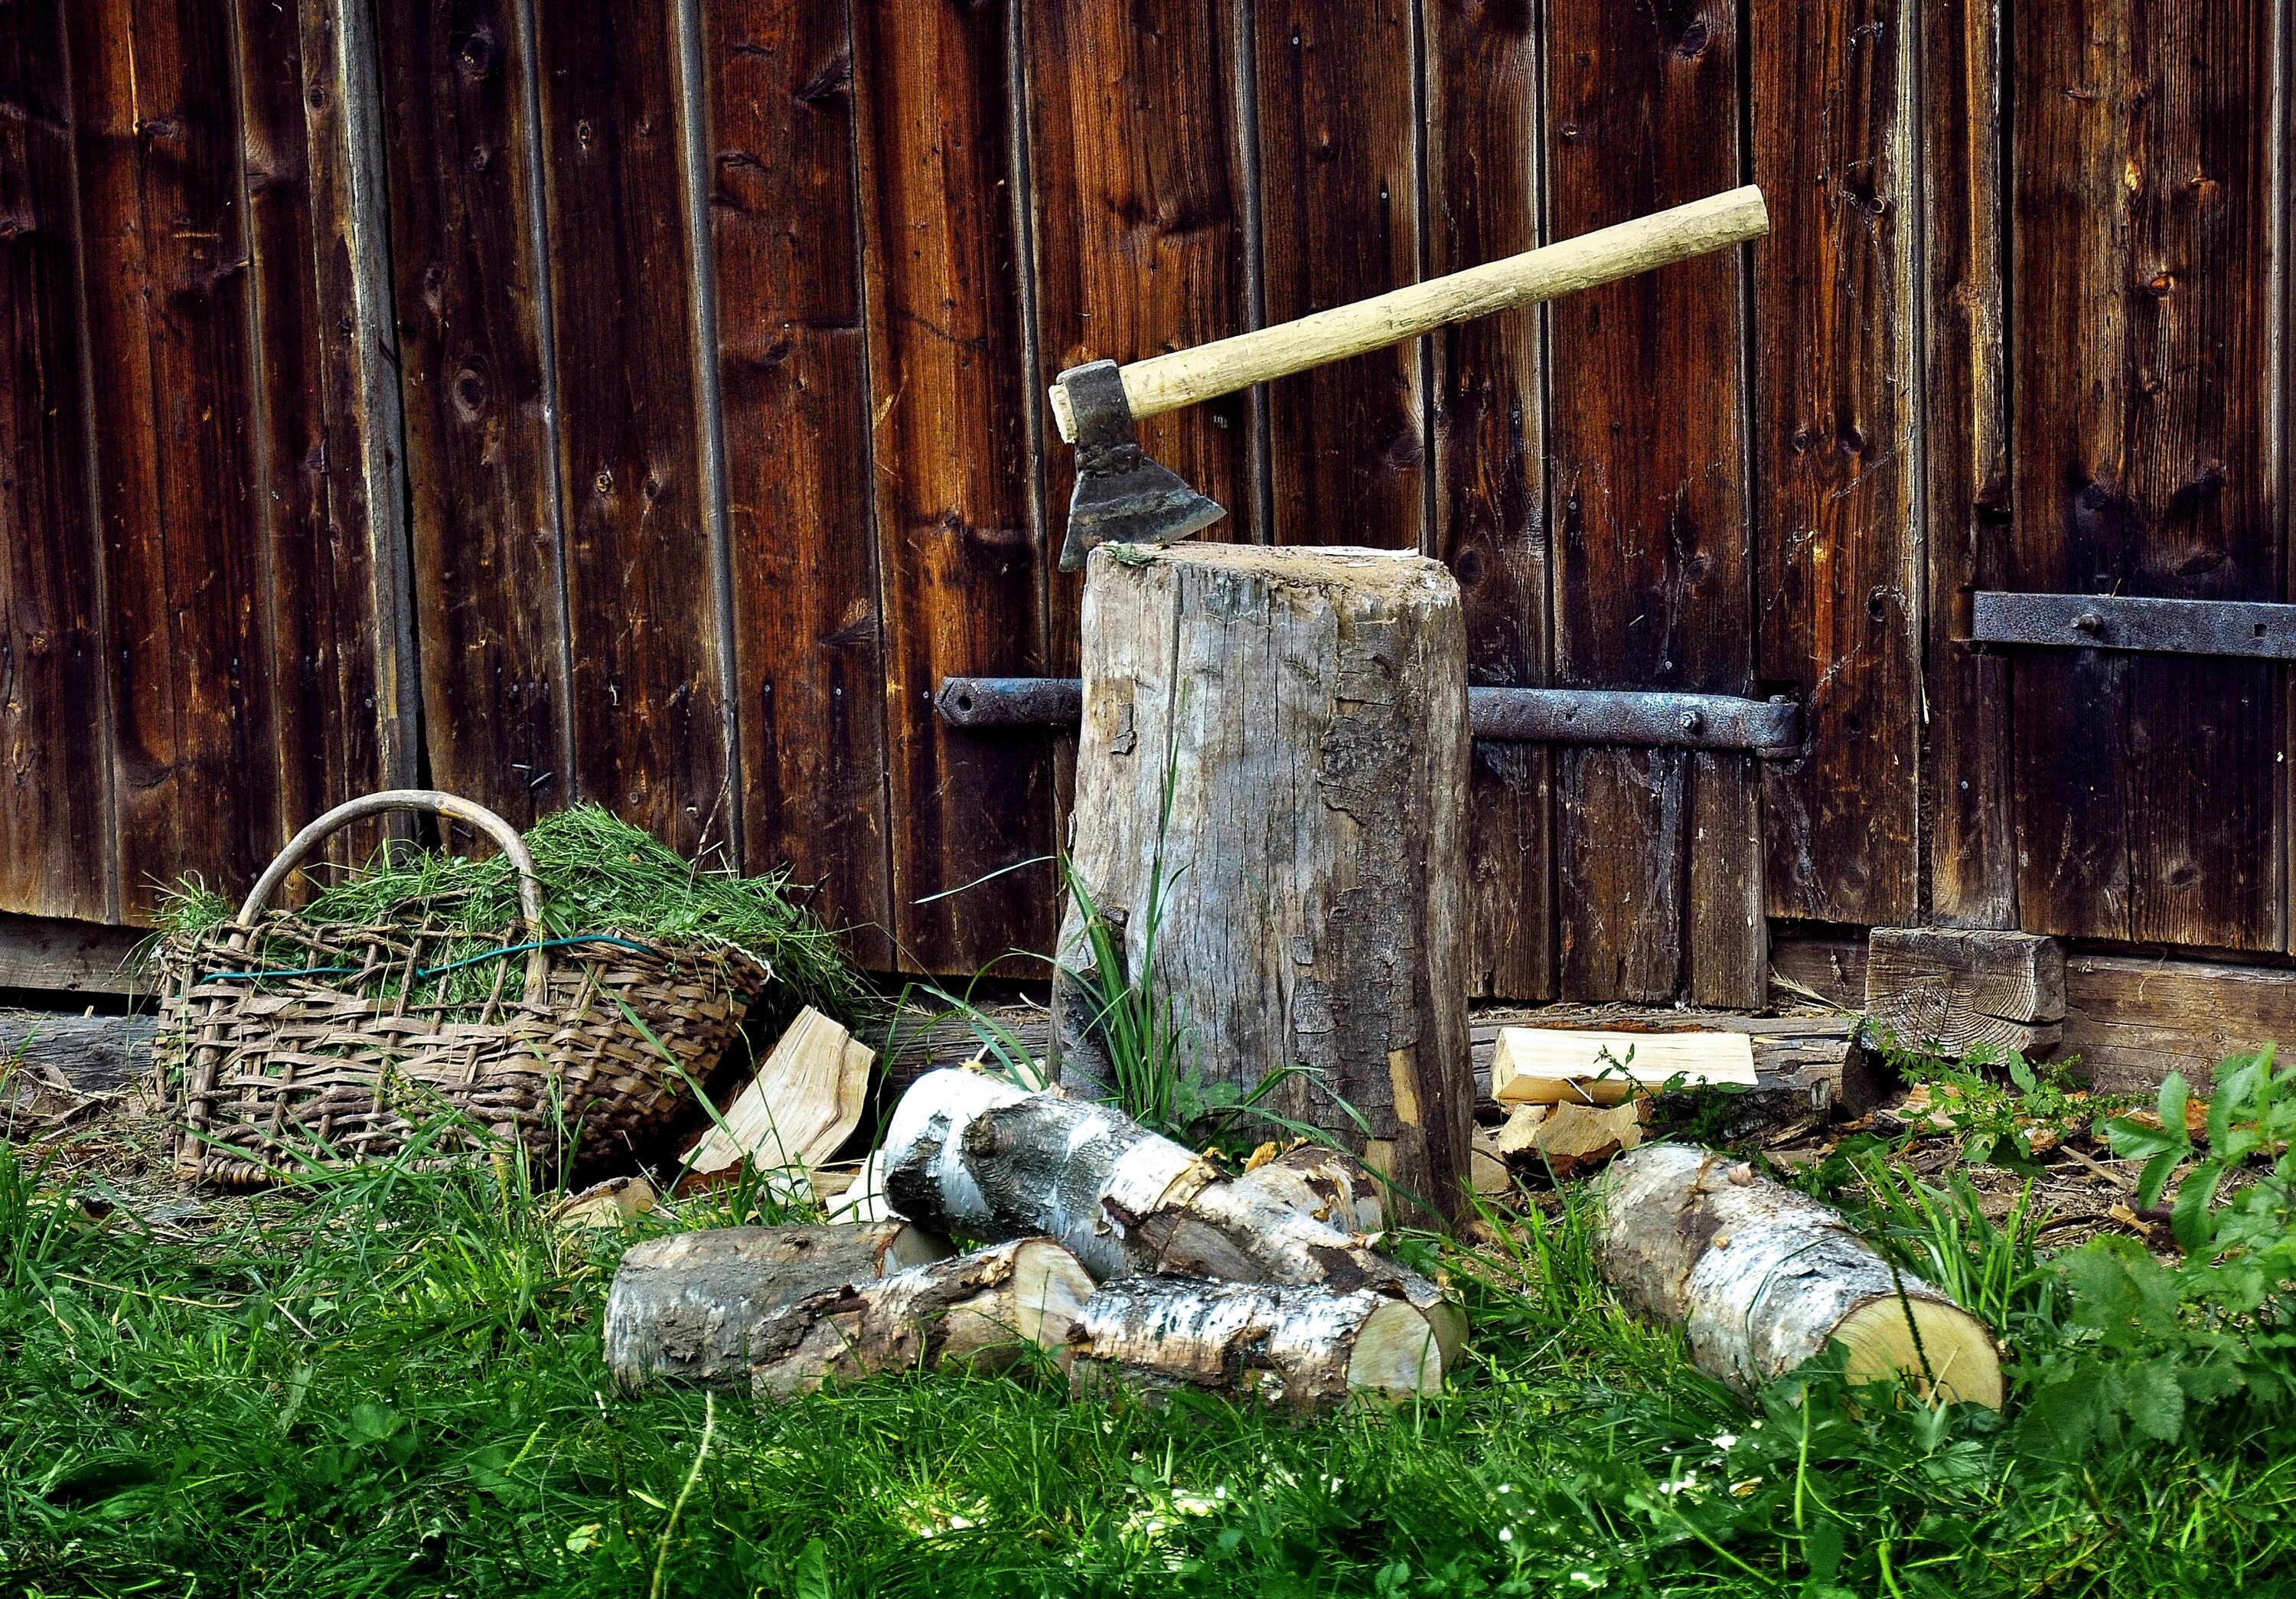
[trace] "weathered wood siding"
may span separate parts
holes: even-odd
[[[1759,1000],[1773,931],[1934,922],[2218,950],[2289,951],[2290,687],[2278,666],[1967,645],[1968,594],[1981,586],[2286,600],[2290,4],[2004,5],[1994,0],[1383,0],[1349,12],[1298,0],[422,0],[383,9],[359,0],[0,0],[0,913],[135,922],[176,875],[239,888],[296,823],[346,793],[421,776],[527,819],[592,798],[716,860],[794,869],[873,966],[960,972],[1049,942],[1073,748],[1069,734],[954,732],[931,709],[944,674],[1073,672],[1078,585],[1054,567],[1072,472],[1040,397],[1062,365],[1193,344],[1755,180],[1775,225],[1759,246],[1458,330],[1149,423],[1150,446],[1231,508],[1211,537],[1424,548],[1460,576],[1474,682],[1793,695],[1809,731],[1796,758],[1483,745],[1474,758],[1474,986],[1504,997]]]

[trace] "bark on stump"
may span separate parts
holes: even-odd
[[[1469,768],[1464,636],[1457,585],[1440,564],[1413,554],[1368,549],[1177,545],[1150,554],[1106,545],[1092,556],[1083,604],[1084,710],[1071,849],[1079,880],[1122,942],[1128,976],[1146,971],[1178,1006],[1192,1062],[1208,1080],[1250,1089],[1271,1071],[1305,1065],[1317,1078],[1292,1078],[1269,1098],[1270,1109],[1330,1131],[1411,1193],[1453,1215],[1466,1192],[1474,1093],[1466,1016],[1464,800]],[[1064,1082],[1078,1093],[1099,1092],[1112,1074],[1095,1020],[1085,921],[1072,901],[1064,917],[1055,981],[1055,1040]]]
[[[1961,1400],[1998,1408],[2004,1393],[1997,1351],[1985,1326],[1937,1289],[1908,1273],[1894,1273],[1833,1208],[1756,1175],[1732,1157],[1681,1144],[1652,1144],[1622,1154],[1607,1168],[1599,1183],[1604,1214],[1596,1241],[1599,1268],[1629,1308],[1683,1326],[1693,1364],[1745,1390],[1792,1371],[1839,1339],[1848,1348],[1849,1376],[1866,1380],[1895,1373]]]

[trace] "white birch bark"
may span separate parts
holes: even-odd
[[[1033,1095],[957,1068],[921,1077],[896,1108],[882,1153],[886,1193],[898,1211],[939,1231],[991,1240],[1045,1233],[1061,1242],[1100,1282],[1144,1273],[1211,1276],[1251,1283],[1324,1285],[1343,1292],[1365,1287],[1407,1301],[1435,1324],[1449,1358],[1464,1335],[1464,1320],[1434,1284],[1379,1252],[1368,1241],[1314,1215],[1330,1204],[1312,1183],[1251,1174],[1226,1182],[1193,1152],[1143,1128],[1112,1107],[1048,1093]]]
[[[752,1392],[767,1400],[811,1391],[831,1379],[848,1381],[890,1371],[937,1369],[961,1364],[989,1371],[1011,1365],[1036,1348],[1049,1350],[1064,1362],[1073,1319],[1094,1291],[1093,1280],[1071,1254],[1046,1237],[1017,1240],[820,1293],[791,1306],[772,1324],[752,1355]]]
[[[635,1390],[660,1377],[716,1384],[747,1381],[754,1346],[769,1323],[792,1304],[818,1292],[878,1277],[949,1253],[947,1242],[912,1224],[898,1219],[863,1226],[735,1227],[685,1233],[639,1242],[626,1252],[610,1290],[604,1321],[605,1354],[610,1368],[624,1389]]]
[[[2003,1393],[1997,1351],[1985,1326],[1930,1283],[1890,1268],[1832,1207],[1761,1177],[1728,1156],[1685,1145],[1660,1144],[1622,1153],[1606,1168],[1597,1186],[1603,1210],[1596,1252],[1603,1275],[1631,1308],[1684,1327],[1691,1357],[1701,1368],[1743,1390],[1794,1370],[1837,1339],[1848,1346],[1852,1378],[1898,1374],[1964,1400],[1999,1408]]]
[[[1440,1391],[1444,1357],[1426,1317],[1400,1300],[1365,1290],[1343,1292],[1308,1286],[1269,1287],[1198,1278],[1134,1277],[1103,1285],[1086,1304],[1070,1334],[1071,1383],[1079,1394],[1117,1387],[1150,1391],[1190,1388],[1301,1415],[1324,1414],[1358,1396],[1393,1401]]]

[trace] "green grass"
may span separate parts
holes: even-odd
[[[305,1178],[189,1244],[138,1238],[124,1211],[98,1225],[0,1149],[0,1572],[22,1594],[473,1595],[1251,1594],[2111,1595],[2284,1593],[2296,1586],[2296,1459],[2286,1423],[2266,1409],[2192,1446],[2136,1442],[2064,1465],[2025,1452],[1986,1414],[1937,1414],[1808,1372],[1745,1406],[1685,1365],[1676,1337],[1625,1316],[1593,1275],[1580,1208],[1504,1225],[1488,1250],[1441,1256],[1477,1319],[1472,1365],[1439,1403],[1300,1428],[1210,1404],[1071,1403],[1048,1376],[890,1378],[773,1409],[677,1390],[628,1400],[611,1390],[598,1349],[602,1299],[625,1236],[554,1231],[513,1168],[422,1174],[386,1168]]]
[[[544,817],[524,834],[545,892],[545,939],[612,931],[646,939],[723,940],[769,961],[778,980],[762,1003],[767,1021],[809,1004],[849,1023],[860,1018],[865,992],[827,929],[792,897],[786,872],[747,878],[701,867],[596,805],[578,805]],[[482,859],[434,851],[384,852],[319,888],[300,914],[306,920],[363,925],[393,922],[411,908],[424,907],[457,938],[427,957],[439,965],[497,947],[519,920],[518,884],[508,858],[497,853]],[[194,882],[179,883],[162,906],[161,932],[184,933],[222,925],[236,912],[236,903]],[[482,1004],[499,976],[492,963],[481,963],[435,979],[439,998]],[[275,958],[299,968],[301,953],[283,945]]]

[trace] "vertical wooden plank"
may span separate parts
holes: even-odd
[[[2016,811],[2008,720],[2011,657],[1965,644],[1972,592],[2006,586],[2011,499],[2005,300],[2002,270],[2005,198],[2001,168],[2004,66],[1997,0],[1931,0],[1919,8],[1923,260],[1922,454],[1926,530],[1928,753],[1926,771],[1930,914],[1942,925],[2003,929],[2017,927]]]
[[[1267,320],[1275,324],[1417,281],[1420,272],[1413,6],[1406,0],[1339,8],[1306,0],[1255,0],[1253,20]],[[1269,386],[1274,542],[1421,548],[1424,514],[1424,451],[1419,352],[1414,342],[1312,370]]]
[[[341,800],[413,777],[384,751],[384,731],[398,711],[386,677],[397,641],[395,619],[378,611],[375,543],[365,496],[366,414],[357,381],[361,313],[348,272],[350,223],[339,42],[323,0],[288,9],[270,0],[241,0],[236,7],[253,334],[249,380],[254,493],[265,544],[273,718],[267,750],[277,773],[275,830],[283,838]],[[345,865],[364,857],[381,835],[374,827],[347,831],[328,841],[327,856]]]
[[[1554,383],[1549,426],[1556,519],[1556,677],[1567,685],[1747,693],[1752,686],[1742,358],[1741,262],[1727,254],[1683,264],[1556,302],[1549,309]],[[1557,752],[1561,989],[1570,997],[1759,1004],[1763,944],[1758,782],[1749,757],[1591,749]],[[1591,0],[1554,0],[1550,8],[1549,192],[1552,235],[1562,239],[1733,186],[1740,169],[1735,11],[1717,0],[1621,8]]]
[[[1250,324],[1244,232],[1244,156],[1235,101],[1238,0],[1144,0],[1120,10],[1092,0],[1037,0],[1024,7],[1039,366],[1028,403],[1042,406],[1042,390],[1062,368],[1101,357],[1127,362],[1242,332]],[[1262,538],[1247,474],[1250,397],[1241,393],[1142,422],[1143,447],[1230,512],[1201,537],[1254,541]],[[1054,578],[1053,660],[1055,672],[1077,670],[1075,617],[1081,583],[1066,574]],[[1051,537],[1057,550],[1073,485],[1073,452],[1049,432],[1045,488]]]
[[[2267,432],[2272,330],[2272,137],[2277,37],[2271,0],[2160,8],[2134,0],[2089,0],[2079,5],[2016,8],[2014,464],[2021,488],[2012,573],[2021,589],[2271,601],[2280,596],[2285,541]],[[2036,650],[2018,659],[2013,686],[2023,923],[2029,931],[2244,948],[2277,947],[2283,940],[2277,804],[2277,668],[2263,662]]]
[[[562,534],[545,372],[543,297],[531,180],[540,151],[528,117],[527,73],[514,0],[433,0],[377,32],[388,137],[386,152],[416,611],[422,647],[424,735],[433,783],[489,806],[521,826],[575,793],[562,586]]]
[[[1913,176],[1909,159],[1907,7],[1898,0],[1752,0],[1748,47],[1754,176],[1769,201],[1773,233],[1756,252],[1754,400],[1759,679],[1774,689],[1790,683],[1802,703],[1808,753],[1794,762],[1764,763],[1768,907],[1774,914],[1833,922],[1899,924],[1916,912],[1919,718],[1918,574],[1915,556]]]
[[[99,406],[96,424],[115,744],[116,810],[123,910],[148,914],[158,887],[193,872],[216,885],[245,881],[275,847],[278,807],[271,731],[264,549],[250,480],[248,260],[230,9],[186,0],[106,0],[70,8],[91,357]]]
[[[113,906],[95,529],[92,526],[82,377],[86,354],[78,323],[70,91],[65,78],[63,20],[58,0],[21,0],[0,7],[0,909],[41,915],[106,919]]]
[[[1449,328],[1435,339],[1437,552],[1460,580],[1468,637],[1470,682],[1479,685],[1532,686],[1547,683],[1550,667],[1549,584],[1539,314],[1520,311]],[[1541,62],[1532,7],[1521,0],[1435,0],[1427,10],[1429,275],[1454,271],[1536,247],[1538,235]],[[1521,1001],[1552,997],[1554,970],[1550,752],[1543,745],[1480,743],[1474,747],[1469,815],[1472,993]]]
[[[578,791],[692,854],[729,849],[734,803],[717,640],[716,570],[702,495],[685,183],[679,152],[677,54],[670,8],[617,5],[606,0],[547,0],[536,12],[561,480],[563,485],[573,703],[582,718],[576,751]]]
[[[872,519],[867,352],[860,303],[851,50],[846,6],[811,0],[704,0],[701,38],[711,135],[709,172],[734,591],[735,644],[749,871],[786,864],[800,881],[821,884],[820,908],[838,922],[858,925],[853,951],[867,965],[891,965],[890,865],[886,820],[882,644]]]
[[[939,972],[969,972],[1014,948],[1049,950],[1054,932],[1055,876],[1049,862],[1006,870],[1052,852],[1053,761],[1044,743],[942,728],[931,703],[941,676],[963,673],[1037,675],[1045,671],[1045,553],[1031,528],[1021,318],[1012,184],[1006,0],[922,0],[899,7],[864,4],[852,11],[861,153],[864,284],[873,407],[876,530],[883,600],[895,914],[904,963]]]

